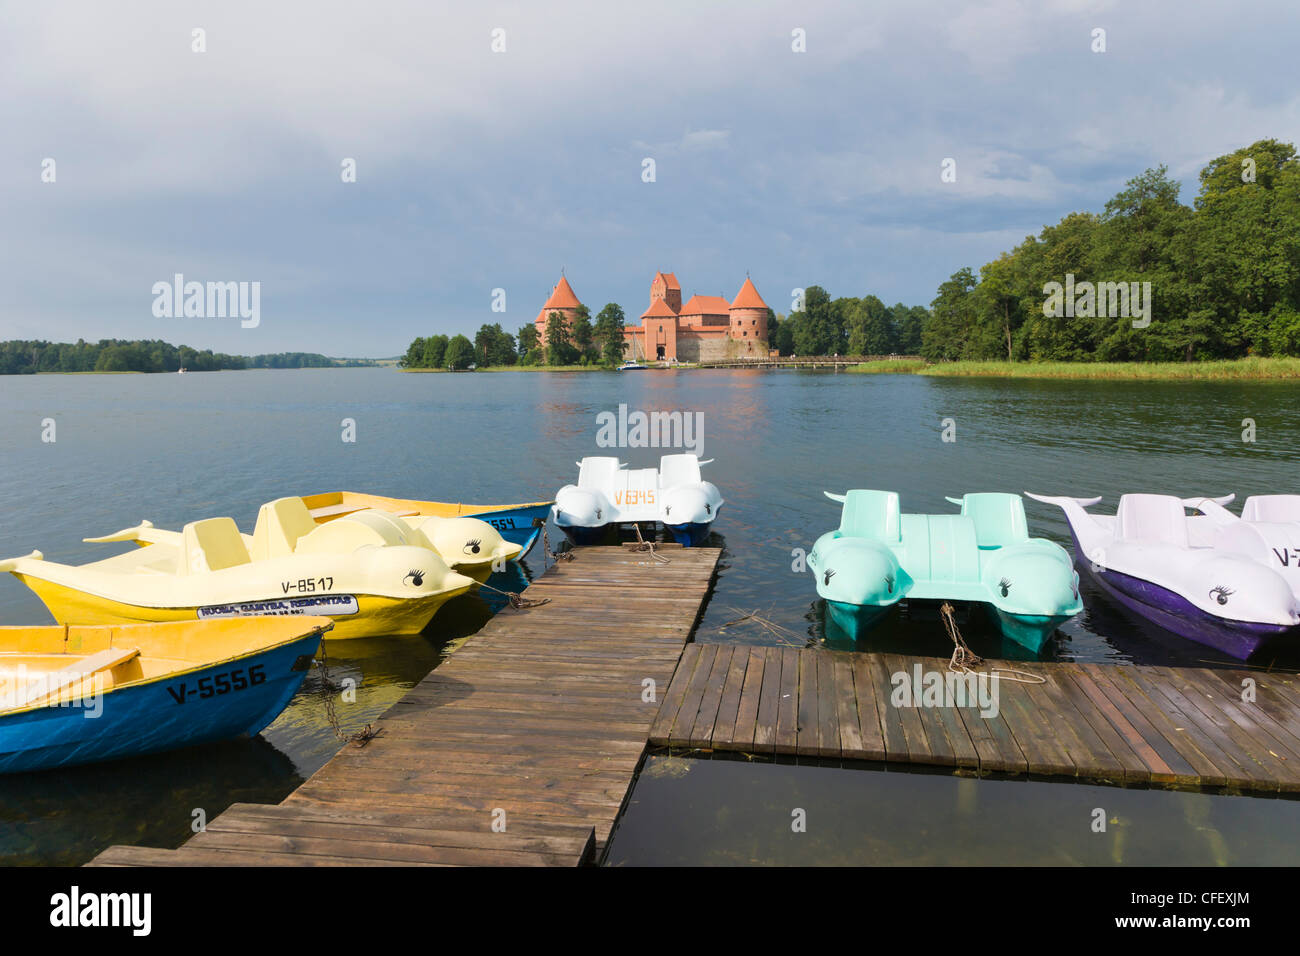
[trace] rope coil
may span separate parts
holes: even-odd
[[[956,623],[954,609],[950,603],[944,602],[939,609],[946,631],[955,645],[948,669],[954,672],[964,674],[970,673],[985,662],[983,658],[973,652],[965,642]],[[1018,670],[996,667],[990,669],[989,674],[1003,680],[1028,684],[1046,684],[1045,677]]]
[[[631,549],[635,552],[648,552],[655,561],[664,564],[671,563],[671,559],[658,553],[655,549],[654,543],[646,541],[642,536],[639,523],[634,523],[633,526],[637,537],[638,543],[637,547]]]

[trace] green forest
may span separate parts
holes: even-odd
[[[0,341],[0,374],[66,373],[83,372],[175,372],[182,368],[191,371],[235,370],[261,368],[287,369],[296,368],[371,365],[370,361],[350,359],[340,362],[319,354],[295,352],[250,356],[233,356],[208,350],[196,350],[184,345],[176,346],[157,340],[130,341],[112,339],[91,343],[79,340],[75,343],[54,343],[43,341]]]
[[[1074,212],[974,272],[962,268],[941,285],[922,333],[921,353],[930,360],[1131,361],[1178,361],[1300,355],[1300,164],[1293,144],[1262,140],[1209,162],[1199,173],[1200,188],[1192,207],[1179,202],[1179,188],[1162,165],[1130,180],[1099,214]],[[1092,304],[1081,295],[1073,315],[1045,315],[1048,283],[1065,283],[1069,274],[1076,289],[1083,283],[1150,283],[1150,325],[1135,327],[1133,318],[1102,313],[1100,294]]]

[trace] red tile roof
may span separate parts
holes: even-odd
[[[748,277],[747,277],[736,297],[729,308],[751,308],[766,309],[767,306]]]
[[[543,308],[543,312],[554,309],[567,308],[576,308],[581,304],[563,274]]]
[[[667,317],[676,318],[677,315],[665,301],[657,298],[653,300],[649,308],[642,314],[641,318],[652,317]]]
[[[680,285],[674,273],[667,273],[657,272],[655,278],[664,277],[666,289],[680,291]]]
[[[720,296],[704,296],[696,294],[681,308],[679,315],[727,315],[730,306],[726,299]]]

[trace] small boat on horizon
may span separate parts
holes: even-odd
[[[959,514],[901,514],[898,493],[874,490],[851,490],[842,495],[825,492],[827,497],[842,504],[840,528],[820,536],[807,558],[807,567],[815,576],[818,595],[825,600],[830,617],[849,637],[858,638],[903,600],[963,602],[985,606],[1007,638],[1037,654],[1056,629],[1082,611],[1077,578],[1066,550],[1046,539],[1030,538],[1021,496],[1003,493],[975,493],[947,500],[962,507]]]
[[[33,771],[149,754],[257,734],[279,716],[304,681],[325,632],[333,626],[327,618],[306,616],[82,627],[74,626],[0,627],[0,773]]]
[[[648,366],[634,360],[629,360],[617,367],[617,371],[643,370],[647,370]]]
[[[426,516],[475,518],[491,525],[505,540],[521,547],[518,559],[526,556],[540,535],[554,501],[546,501],[497,505],[482,505],[397,498],[371,494],[343,491],[302,496],[315,522],[324,523],[345,515],[368,509],[387,511],[402,517]]]
[[[662,524],[683,547],[699,546],[708,536],[724,500],[715,485],[702,479],[700,468],[713,460],[700,461],[695,454],[662,455],[659,468],[629,469],[615,457],[586,456],[579,463],[578,484],[564,486],[557,493],[552,512],[553,520],[575,544],[591,544],[600,541],[611,527],[627,524]]]
[[[1243,662],[1267,647],[1295,646],[1300,640],[1300,614],[1295,567],[1289,581],[1286,570],[1300,526],[1248,520],[1225,510],[1234,497],[1181,499],[1167,494],[1122,494],[1115,515],[1092,514],[1086,510],[1102,499],[1026,494],[1035,500],[1060,507],[1069,521],[1076,559],[1102,591],[1124,610],[1173,634],[1209,646]],[[1256,518],[1268,510],[1263,502],[1252,506],[1249,500],[1247,511]],[[1189,517],[1187,508],[1203,512]]]

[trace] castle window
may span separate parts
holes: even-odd
[[[743,331],[742,334],[742,336],[747,337],[747,331]]]

